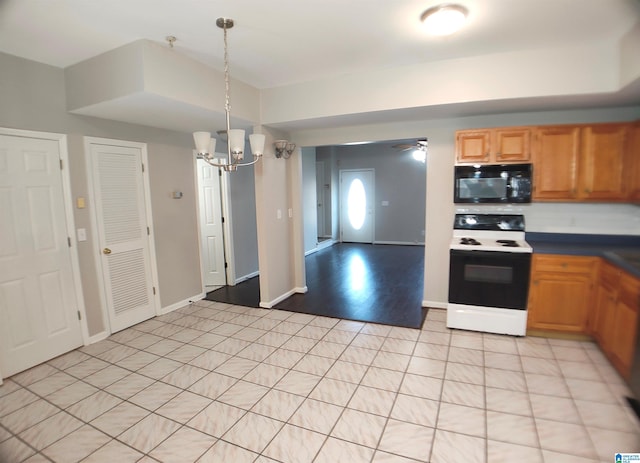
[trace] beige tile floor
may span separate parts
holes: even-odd
[[[446,329],[444,310],[431,309],[422,330],[399,328],[272,310],[256,309],[202,301],[118,333],[101,342],[79,349],[6,380],[0,388],[0,463],[29,462],[255,462],[319,463],[356,462],[524,462],[529,463],[614,462],[614,452],[640,452],[640,425],[623,398],[629,391],[594,343],[526,337],[518,338]]]

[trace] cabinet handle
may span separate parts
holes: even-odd
[[[111,254],[112,251],[108,248],[104,248],[103,250],[103,254],[107,255]]]

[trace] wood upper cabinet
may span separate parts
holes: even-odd
[[[526,163],[531,161],[530,151],[531,127],[506,127],[503,128],[464,130],[456,132],[456,163],[461,164],[490,164],[513,163]]]
[[[528,310],[528,319],[527,328],[550,331],[558,331],[570,333],[585,333],[587,330],[593,282],[597,266],[598,258],[592,257],[556,255],[534,255],[532,257],[532,266]]]
[[[622,201],[628,198],[629,174],[625,171],[636,163],[628,154],[630,138],[631,124],[623,123],[572,126],[543,126],[535,129],[533,147],[534,183],[533,200],[557,201]],[[638,181],[638,193],[640,198],[640,171]]]
[[[638,316],[638,311],[640,307],[640,280],[610,264],[603,261],[600,267],[595,303],[591,325],[591,332],[606,355],[617,369],[624,377],[628,378],[633,358],[634,350],[636,343]]]
[[[564,200],[577,198],[579,145],[580,139],[580,128],[576,126],[546,126],[536,128],[534,132],[533,153],[533,168],[534,174],[532,200]]]
[[[640,201],[640,121],[636,121],[629,129],[629,138],[625,161],[626,168],[625,169],[626,173],[625,182],[627,186],[627,198],[635,202]]]
[[[630,124],[599,124],[581,128],[581,144],[579,166],[579,185],[578,197],[590,200],[620,200],[625,198],[626,192],[624,177],[625,160],[627,149],[627,141]]]

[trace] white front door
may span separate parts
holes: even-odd
[[[152,260],[151,232],[146,181],[143,165],[146,152],[140,144],[104,140],[88,139],[88,149],[96,224],[98,249],[96,249],[102,273],[102,287],[112,333],[126,328],[156,315],[155,281]]]
[[[74,227],[68,225],[69,212],[65,207],[65,185],[61,170],[65,167],[58,140],[0,135],[0,371],[6,377],[34,366],[80,346],[83,342],[79,314],[79,307],[74,279],[70,237]]]
[[[205,286],[226,286],[226,276],[223,232],[221,190],[220,183],[220,169],[211,166],[202,159],[197,159],[197,165],[199,192],[199,206],[201,249],[201,255],[203,270],[203,281]]]
[[[341,241],[352,242],[373,243],[374,239],[374,169],[365,169],[361,170],[340,170],[340,219]]]

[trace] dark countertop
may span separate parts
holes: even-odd
[[[527,232],[525,240],[532,246],[534,253],[543,254],[553,254],[587,256],[594,256],[601,257],[640,279],[640,236],[620,235],[602,235],[568,234]]]

